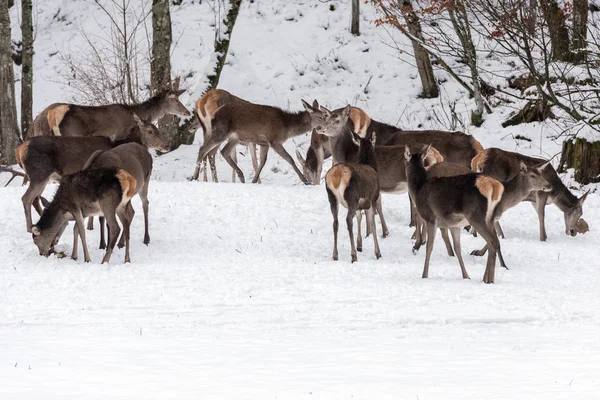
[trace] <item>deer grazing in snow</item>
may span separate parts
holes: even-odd
[[[567,235],[574,236],[578,233],[577,225],[583,213],[582,207],[587,197],[587,192],[579,199],[571,193],[563,183],[553,167],[548,165],[542,171],[542,175],[552,187],[552,191],[534,190],[523,200],[534,203],[538,216],[540,231],[540,241],[546,241],[547,237],[545,226],[545,205],[554,203],[564,214],[565,230]],[[547,160],[526,156],[518,153],[510,152],[495,148],[490,148],[473,158],[471,166],[473,170],[493,177],[501,181],[508,181],[519,174],[521,162],[530,167],[540,166]]]
[[[496,255],[500,248],[500,244],[492,226],[494,211],[503,196],[504,186],[496,179],[474,173],[450,177],[445,177],[427,180],[427,171],[423,163],[430,147],[415,152],[406,146],[405,154],[407,169],[409,193],[421,217],[426,223],[428,236],[424,268],[422,278],[428,278],[429,264],[437,227],[448,228],[452,235],[455,252],[461,268],[463,278],[468,280],[469,276],[465,268],[461,253],[460,236],[461,229],[467,225],[474,227],[487,243],[489,251],[486,268],[483,279],[484,283],[493,283],[495,278],[495,271]]]
[[[64,177],[52,201],[44,211],[36,225],[32,225],[32,236],[40,254],[47,257],[50,253],[56,237],[60,235],[70,220],[75,220],[74,241],[72,258],[77,259],[77,239],[79,234],[81,238],[86,263],[91,261],[88,251],[85,237],[84,218],[93,215],[101,215],[105,217],[110,230],[110,241],[102,262],[109,262],[114,247],[118,238],[120,230],[117,220],[117,215],[123,225],[126,245],[126,251],[125,262],[129,262],[129,228],[131,221],[130,216],[127,211],[131,199],[135,193],[137,184],[136,179],[126,171],[118,168],[101,168],[84,170]]]
[[[31,232],[32,221],[31,212],[31,205],[35,206],[37,212],[41,215],[42,210],[39,204],[39,198],[50,180],[59,182],[62,177],[82,170],[86,162],[93,153],[99,150],[108,150],[122,144],[132,142],[139,143],[146,147],[156,149],[162,152],[167,152],[166,144],[155,125],[147,121],[143,121],[136,115],[131,116],[137,124],[129,128],[128,135],[115,141],[103,136],[77,137],[55,136],[33,136],[16,148],[16,158],[17,162],[27,175],[30,181],[29,187],[22,198],[26,219],[27,231]],[[101,248],[104,248],[104,240],[101,240]]]
[[[375,256],[378,260],[381,256],[378,244],[374,215],[375,215],[375,206],[379,197],[379,187],[377,175],[377,164],[373,148],[376,138],[375,134],[369,135],[365,139],[354,132],[351,136],[360,148],[358,163],[341,163],[334,165],[326,174],[326,188],[333,218],[334,247],[333,252],[333,259],[338,260],[337,238],[338,234],[338,209],[340,203],[348,209],[346,220],[351,246],[351,256],[352,262],[357,261],[357,256],[353,233],[353,220],[355,216],[360,214],[360,210],[366,210],[367,224],[370,228],[373,235]]]
[[[142,103],[133,105],[115,104],[100,106],[84,106],[72,104],[56,103],[49,106],[38,115],[31,125],[26,138],[45,135],[64,136],[105,136],[114,141],[124,139],[129,135],[131,128],[138,124],[133,117],[134,114],[143,120],[152,122],[168,114],[188,117],[190,113],[178,98],[186,90],[169,90],[159,94]]]
[[[232,158],[231,153],[238,143],[253,143],[263,146],[268,146],[290,164],[298,176],[304,183],[308,183],[283,145],[286,140],[309,131],[316,126],[317,121],[313,116],[318,111],[303,101],[305,111],[296,113],[285,111],[277,107],[255,104],[239,98],[219,89],[205,93],[204,97],[209,96],[204,105],[203,110],[212,110],[204,114],[202,109],[198,116],[206,128],[206,140],[200,147],[195,171],[191,179],[197,180],[202,160],[212,151],[226,141],[228,142],[222,153],[228,163],[236,172],[241,182],[245,182],[244,175]],[[261,151],[260,164],[253,180],[256,183],[265,164],[268,152]],[[228,98],[223,104],[219,104],[219,98]]]

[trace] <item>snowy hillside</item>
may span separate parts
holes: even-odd
[[[495,285],[482,284],[485,260],[467,254],[483,245],[482,239],[463,234],[463,257],[472,280],[461,280],[457,259],[448,257],[438,235],[427,280],[421,279],[425,251],[412,254],[407,195],[382,195],[391,236],[379,241],[383,258],[374,260],[372,238],[366,238],[357,263],[351,264],[346,226],[341,226],[339,238],[340,261],[332,261],[332,219],[324,186],[305,187],[285,161],[271,152],[260,185],[231,184],[231,170],[220,156],[217,160],[220,183],[189,182],[201,139],[198,133],[195,144],[155,158],[150,194],[150,246],[142,245],[143,221],[139,198],[132,200],[137,213],[132,226],[132,264],[123,264],[124,251],[116,249],[109,265],[99,265],[103,252],[97,249],[99,230],[87,231],[93,263],[39,256],[25,227],[21,198],[26,189],[16,182],[0,191],[0,399],[532,399],[593,399],[600,393],[600,278],[597,273],[600,243],[600,197],[593,192],[584,205],[584,217],[592,229],[586,235],[565,236],[563,214],[555,205],[546,207],[547,242],[539,242],[537,215],[526,202],[507,212],[502,220],[507,239],[500,241],[509,270],[497,267]],[[290,0],[243,0],[219,86],[249,101],[300,111],[301,99],[318,101],[335,109],[349,103],[365,109],[372,118],[406,128],[450,128],[447,104],[456,101],[456,110],[465,124],[473,104],[463,90],[442,72],[435,71],[442,82],[442,99],[419,99],[420,83],[415,68],[398,60],[398,51],[389,46],[390,35],[406,47],[405,39],[374,25],[375,9],[361,3],[361,37],[349,35],[350,1]],[[69,87],[60,54],[85,47],[81,29],[101,34],[109,22],[85,0],[36,1],[34,115],[54,101],[76,101],[76,94]],[[203,91],[214,38],[214,1],[185,1],[171,7],[173,23],[173,73],[181,75],[188,92],[180,98],[190,108]],[[500,125],[516,106],[496,107],[482,128],[463,127],[486,147],[494,146],[549,158],[560,152],[560,144],[551,140],[556,128],[540,122],[503,129]],[[310,138],[305,134],[286,143],[287,149],[306,151]],[[247,177],[252,175],[249,155],[239,146],[240,165]],[[506,59],[486,58],[490,70],[507,70]],[[18,6],[11,9],[13,37],[19,39]],[[68,228],[59,245],[69,255],[73,236]],[[57,186],[49,184],[44,196],[51,198]],[[496,85],[507,85],[502,79],[489,76]],[[517,134],[532,141],[515,140]],[[0,175],[2,186],[9,177]]]

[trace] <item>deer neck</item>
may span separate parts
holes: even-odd
[[[566,187],[562,187],[556,195],[552,197],[554,204],[563,212],[567,212],[578,206],[578,201],[577,197],[572,194]]]
[[[142,144],[141,133],[139,127],[136,125],[130,129],[129,133],[126,137],[121,139],[117,139],[113,141],[113,146],[116,147],[122,144],[130,143],[134,142],[140,144]]]
[[[163,102],[162,96],[155,96],[141,103],[134,105],[129,106],[129,110],[133,113],[137,114],[142,120],[149,121],[155,121],[163,117],[166,113]]]
[[[526,176],[519,174],[512,179],[508,181],[503,183],[504,187],[504,193],[500,202],[497,207],[501,207],[503,211],[515,206],[528,196],[531,191],[531,186]]]
[[[313,128],[311,125],[311,119],[310,114],[306,111],[301,112],[297,113],[286,112],[284,111],[286,114],[287,123],[288,127],[288,138],[298,136],[305,133],[309,131]]]
[[[412,192],[417,192],[424,186],[427,179],[426,171],[420,159],[420,155],[413,155],[409,161],[407,167],[407,178],[409,190]]]
[[[361,146],[360,152],[359,155],[359,164],[367,165],[371,167],[376,171],[378,170],[375,154],[373,148],[371,147],[363,148],[366,146]]]

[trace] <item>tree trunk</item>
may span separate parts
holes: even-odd
[[[575,168],[575,181],[583,184],[596,183],[600,182],[600,142],[589,142],[581,138],[570,139],[563,142],[562,152],[559,171],[564,172],[569,168]]]
[[[153,37],[151,67],[151,86],[153,94],[172,88],[171,81],[170,54],[172,37],[169,4],[169,0],[153,0],[152,7],[152,15]],[[171,150],[178,148],[181,144],[181,138],[178,131],[177,116],[167,115],[159,120],[158,126],[168,145]]]
[[[359,20],[360,12],[359,10],[360,0],[352,0],[352,5],[351,26],[351,30],[350,28],[351,34],[358,36],[359,34],[360,36],[359,25]]]
[[[416,41],[412,41],[416,63],[423,88],[422,97],[427,98],[434,98],[439,96],[439,90],[433,71],[429,55],[425,49]],[[414,9],[410,0],[399,0],[399,4],[406,22],[409,33],[420,40],[423,40],[422,31],[419,18]]]
[[[11,32],[8,2],[7,0],[0,0],[0,163],[15,164],[15,150],[20,140],[16,108],[14,82],[14,76],[11,43]]]
[[[588,0],[573,0],[573,36],[572,43],[573,53],[572,57],[574,63],[583,63],[586,59],[586,54],[585,50],[587,46],[588,16]]]
[[[569,34],[566,25],[566,17],[562,9],[558,5],[557,0],[540,0],[541,8],[550,34],[550,38],[552,49],[552,59],[558,61],[571,61],[571,54],[569,48]]]
[[[476,50],[473,44],[467,12],[462,2],[456,1],[453,7],[449,8],[449,13],[453,26],[462,45],[465,61],[470,68],[476,109],[472,112],[471,117],[472,124],[476,126],[481,126],[484,121],[484,103],[482,94],[481,85],[477,63],[477,57]]]
[[[32,108],[33,94],[32,90],[33,80],[33,34],[32,11],[32,0],[22,0],[22,22],[21,26],[22,36],[22,63],[21,100],[21,131],[25,137],[27,132],[32,121]]]

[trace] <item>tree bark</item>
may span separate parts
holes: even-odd
[[[21,104],[21,131],[25,135],[28,131],[29,127],[32,122],[33,80],[33,33],[32,10],[32,0],[22,0],[22,22],[21,26],[22,36],[22,57]]]
[[[470,25],[466,9],[461,1],[455,1],[454,6],[448,9],[451,21],[463,48],[464,57],[466,62],[469,67],[471,74],[476,109],[472,112],[471,117],[472,124],[476,126],[481,126],[484,121],[484,103],[482,94],[481,85],[477,63],[477,57],[476,50],[473,43],[470,29]]]
[[[411,41],[413,46],[415,59],[423,88],[422,97],[427,98],[434,98],[439,96],[439,89],[434,75],[433,70],[428,52],[416,41]],[[399,0],[399,5],[406,22],[409,33],[420,40],[423,40],[422,30],[419,18],[414,9],[411,0]]]
[[[14,75],[11,44],[11,33],[8,0],[0,0],[0,163],[15,164],[15,149],[19,143],[20,139],[16,108],[14,82]]]
[[[573,0],[573,37],[572,41],[573,55],[572,53],[573,62],[578,63],[583,63],[586,59],[586,54],[585,50],[587,46],[588,16],[588,10],[589,4],[588,0]]]
[[[569,168],[575,168],[575,180],[580,183],[585,184],[600,182],[600,142],[589,142],[581,138],[574,138],[576,139],[567,140],[563,143],[561,159],[559,171],[564,172]]]
[[[351,26],[351,30],[350,28],[351,34],[358,36],[359,35],[360,35],[359,27],[359,23],[360,9],[359,11],[360,0],[352,0],[352,5]]]
[[[151,67],[151,86],[153,94],[172,88],[171,81],[171,76],[170,55],[172,36],[169,4],[169,0],[153,0],[152,7],[152,15],[153,37]],[[181,144],[181,137],[178,130],[178,120],[176,116],[167,115],[159,120],[158,126],[168,145],[171,150],[178,148]]]
[[[566,26],[566,17],[562,9],[558,5],[557,0],[540,0],[540,3],[543,15],[549,30],[552,49],[552,59],[558,61],[571,61],[571,54],[569,48],[570,43],[568,30]]]

